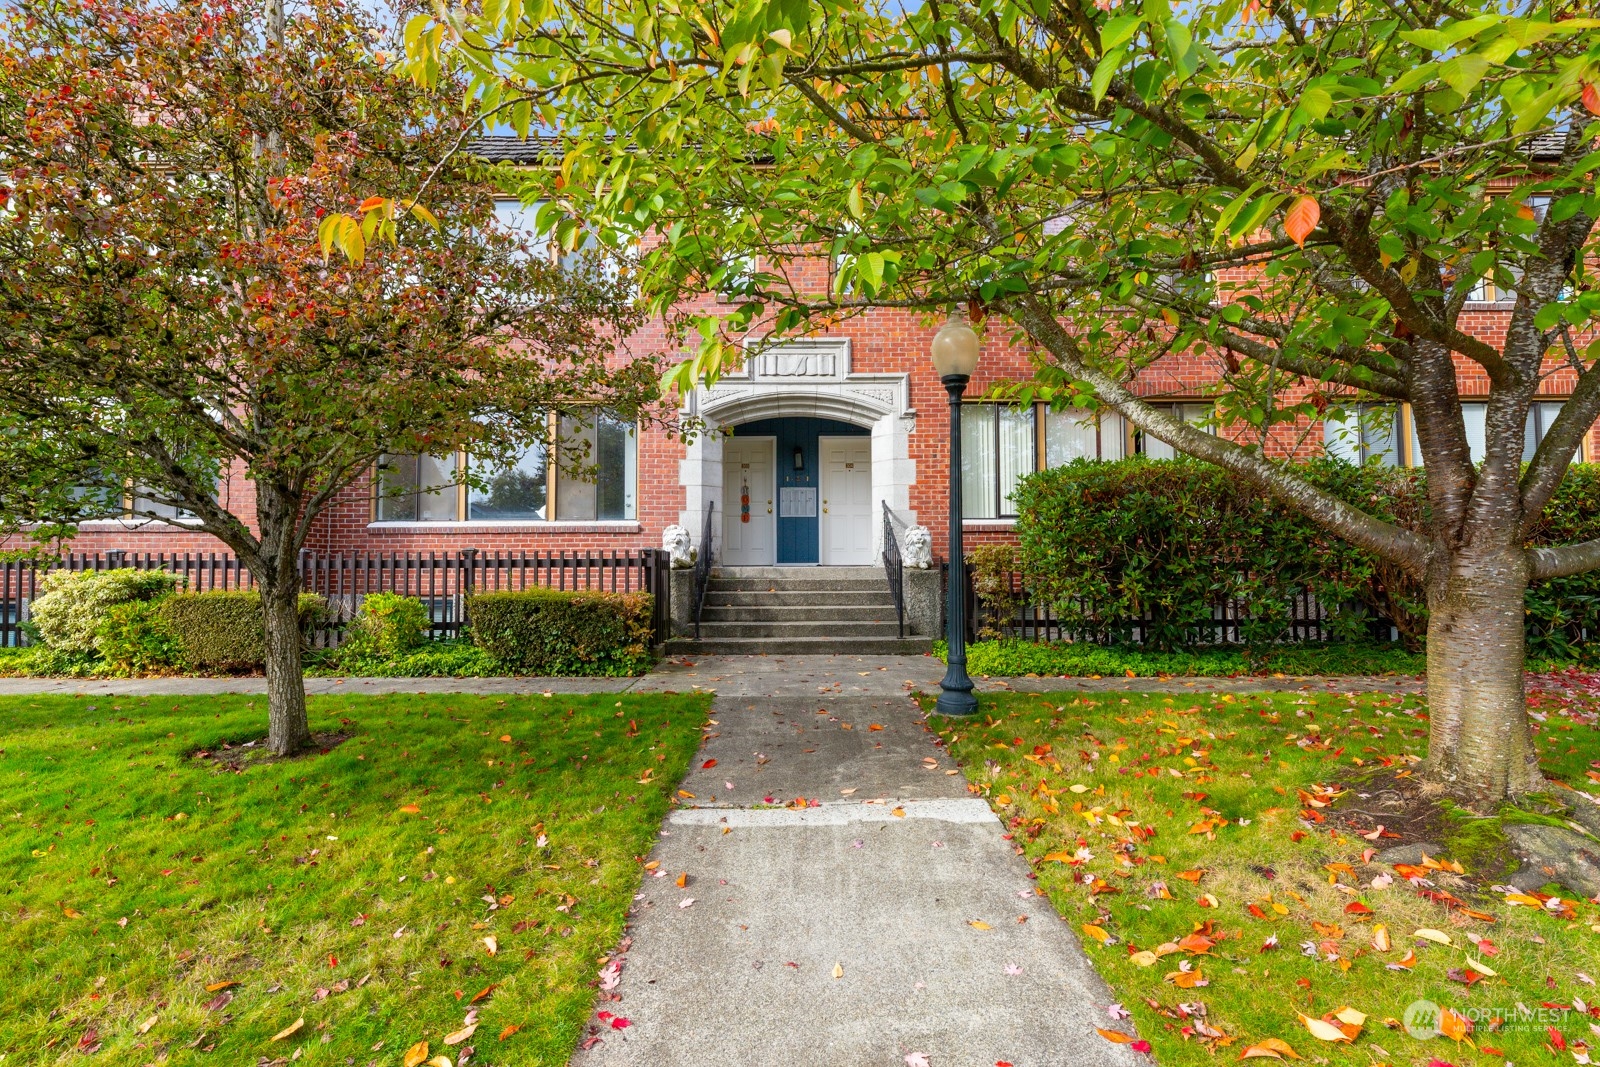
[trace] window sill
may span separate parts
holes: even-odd
[[[1514,310],[1517,302],[1513,299],[1491,301],[1469,300],[1463,305],[1463,310],[1492,310],[1507,311]]]
[[[636,520],[568,521],[529,520],[525,521],[493,520],[452,521],[376,521],[368,524],[366,529],[374,531],[487,532],[502,531],[529,532],[533,531],[622,533],[640,531],[643,526]]]
[[[1014,529],[1017,519],[1010,518],[971,519],[972,518],[963,519],[963,529],[979,531],[990,530],[1001,530],[1006,531]]]
[[[200,531],[200,520],[161,520],[141,518],[137,519],[113,519],[87,520],[76,525],[80,531],[129,531],[149,533],[171,532],[176,533],[188,533]]]

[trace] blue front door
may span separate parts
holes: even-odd
[[[760,436],[776,438],[776,481],[777,503],[776,536],[776,562],[781,565],[817,564],[819,560],[819,528],[820,464],[818,437],[871,436],[867,429],[838,421],[818,418],[788,417],[759,420],[738,425],[733,430],[734,437]]]

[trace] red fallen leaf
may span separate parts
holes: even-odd
[[[1310,980],[1305,978],[1300,978],[1296,980],[1296,985],[1309,990],[1312,984]]]
[[[579,1048],[586,1051],[592,1049],[603,1041],[602,1037],[598,1035],[591,1035],[579,1043]]]
[[[1129,1046],[1133,1051],[1146,1054],[1152,1053],[1152,1046],[1147,1040],[1141,1039],[1131,1043]]]
[[[91,1054],[101,1049],[97,1031],[91,1027],[82,1034],[77,1044],[77,1050],[84,1054]]]
[[[615,1017],[610,1020],[610,1025],[613,1030],[621,1030],[630,1026],[631,1022],[628,1018],[622,1017]]]
[[[718,762],[715,758],[705,760],[702,765],[702,769],[710,769],[716,767]]]
[[[1568,1048],[1563,1034],[1553,1026],[1548,1026],[1547,1031],[1549,1038],[1549,1044],[1553,1047],[1555,1051],[1564,1051]]]
[[[1291,833],[1291,841],[1297,843],[1302,840],[1308,835],[1304,830],[1297,830]]]
[[[1258,918],[1264,919],[1267,917],[1265,912],[1256,904],[1252,903],[1248,905],[1248,910],[1250,914]]]
[[[328,962],[330,969],[338,967],[338,960],[334,955],[330,954],[328,957]]]
[[[1372,909],[1359,901],[1353,901],[1346,906],[1344,910],[1346,914],[1357,915],[1369,915],[1373,914]]]

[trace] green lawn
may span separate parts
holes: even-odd
[[[1344,1065],[1562,1063],[1600,1042],[1600,1010],[1576,1010],[1600,1000],[1600,906],[1580,899],[1542,909],[1491,888],[1505,852],[1501,821],[1442,814],[1434,827],[1445,859],[1463,862],[1466,877],[1435,870],[1410,872],[1366,861],[1368,850],[1397,844],[1395,838],[1364,839],[1345,822],[1372,775],[1403,771],[1426,750],[1425,706],[1417,697],[987,694],[975,721],[938,721],[973,790],[987,798],[1037,871],[1038,884],[1079,934],[1088,951],[1164,1067],[1240,1059],[1243,1051],[1275,1037],[1308,1061]],[[1600,793],[1600,737],[1592,688],[1574,699],[1544,693],[1535,701],[1547,775]],[[1417,1000],[1429,1000],[1477,1023],[1462,1042],[1410,1037],[1398,1021]],[[1349,1006],[1368,1017],[1352,1042],[1321,1040],[1305,1024]],[[1404,876],[1417,872],[1455,902],[1429,898]],[[1437,931],[1449,944],[1414,936],[1417,930]],[[1350,792],[1321,808],[1338,786]],[[1126,1026],[1105,1015],[1104,1028]]]
[[[454,1060],[474,1046],[473,1063],[563,1065],[586,1024],[604,955],[616,945],[653,836],[699,738],[708,703],[703,697],[648,695],[530,697],[411,696],[311,698],[312,730],[349,736],[332,749],[289,762],[244,762],[242,772],[191,754],[201,749],[232,759],[250,750],[222,749],[264,734],[264,700],[250,697],[138,698],[0,698],[0,869],[5,872],[0,898],[0,1060],[6,1065],[56,1063],[99,1044],[95,1062],[241,1065],[293,1057],[304,1064],[397,1064],[417,1041]],[[476,1007],[477,1032],[446,1047]]]

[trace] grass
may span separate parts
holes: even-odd
[[[0,697],[0,871],[0,975],[7,1010],[0,1017],[0,1057],[6,1065],[57,1063],[98,1044],[97,1063],[395,1063],[419,1040],[456,1059],[475,1046],[474,1064],[563,1065],[588,1020],[601,961],[619,939],[643,859],[699,737],[708,704],[700,697],[653,694],[498,698],[465,696],[312,697],[312,730],[349,735],[341,744],[293,761],[252,760],[236,745],[265,732],[264,704],[252,697]],[[475,1005],[479,1030],[463,1044],[442,1045]],[[196,749],[240,763],[236,772]],[[303,1019],[296,1033],[275,1042],[272,1037]]]
[[[968,673],[989,676],[1147,677],[1187,676],[1226,677],[1260,674],[1299,675],[1358,675],[1417,674],[1425,670],[1425,656],[1388,643],[1311,643],[1273,646],[1264,650],[1248,650],[1240,646],[1195,647],[1164,652],[1132,647],[1117,647],[1072,643],[1039,643],[1010,639],[977,642],[968,646]],[[945,653],[942,641],[934,649],[940,657]]]
[[[1383,776],[1403,776],[1426,749],[1426,710],[1417,696],[985,694],[978,719],[939,725],[975,792],[986,797],[1036,871],[1038,885],[1073,928],[1163,1067],[1231,1061],[1270,1037],[1284,1041],[1309,1062],[1345,1065],[1571,1061],[1548,1048],[1554,1027],[1572,1052],[1600,1042],[1574,1001],[1600,1002],[1600,906],[1570,901],[1570,913],[1515,905],[1483,879],[1504,859],[1503,819],[1440,811],[1426,829],[1467,873],[1419,872],[1460,904],[1438,903],[1367,851],[1397,843],[1388,837],[1368,842],[1342,821]],[[1599,701],[1537,694],[1538,742],[1547,775],[1600,794],[1588,772],[1600,765]],[[1468,1043],[1410,1037],[1398,1021],[1417,1000],[1430,1000],[1477,1021]],[[1298,1013],[1317,1020],[1348,1005],[1369,1017],[1352,1044],[1315,1038]],[[1342,788],[1349,791],[1325,809],[1307,800]],[[1420,929],[1441,931],[1450,946],[1412,936]],[[1469,956],[1498,976],[1472,978]],[[1380,923],[1393,947],[1374,946]],[[1544,1018],[1519,1017],[1519,1005],[1544,1013]],[[1391,969],[1414,951],[1412,970]]]

